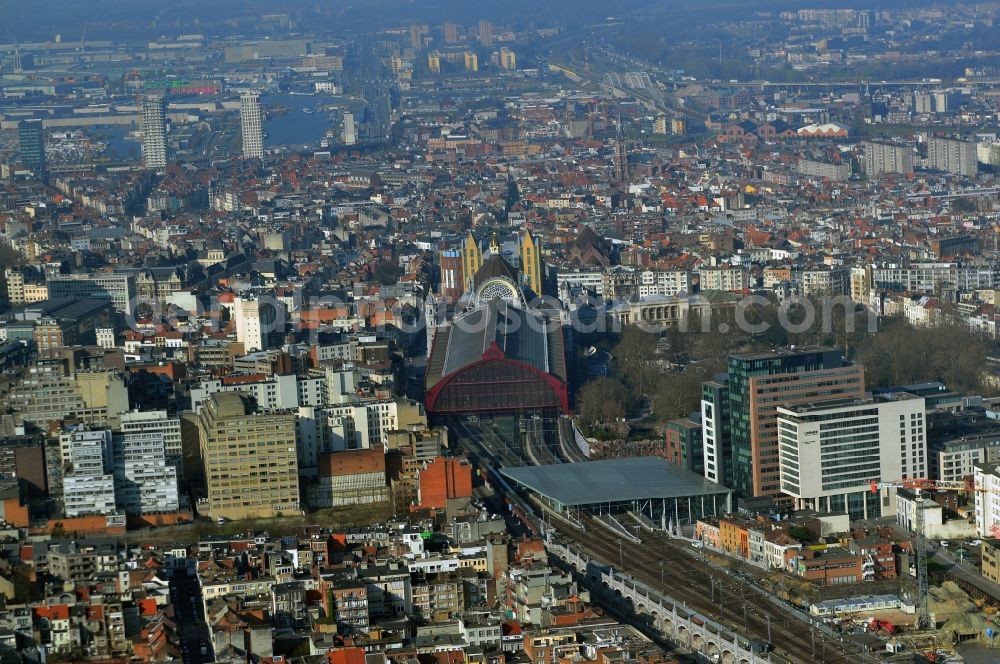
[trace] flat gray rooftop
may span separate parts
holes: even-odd
[[[638,457],[584,462],[508,468],[501,471],[504,476],[532,491],[564,505],[573,506],[651,499],[668,499],[730,493],[730,489],[672,464],[660,457]]]

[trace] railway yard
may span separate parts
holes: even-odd
[[[612,518],[577,514],[570,520],[547,509],[544,505],[525,496],[502,480],[496,470],[509,467],[583,461],[587,459],[573,442],[568,422],[548,419],[525,419],[517,426],[499,426],[493,422],[451,424],[456,439],[477,466],[486,470],[496,493],[501,493],[510,510],[530,531],[554,533],[555,540],[654,588],[684,607],[720,624],[749,639],[772,645],[772,660],[806,664],[881,661],[871,649],[882,642],[861,643],[849,635],[838,634],[800,609],[766,593],[761,587],[761,571],[727,569],[714,563],[686,540],[674,539],[633,514]]]

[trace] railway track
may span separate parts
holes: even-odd
[[[575,432],[572,420],[563,418],[560,418],[557,423],[559,439],[559,446],[562,453],[569,462],[583,462],[589,460],[580,449],[577,445],[575,438]]]
[[[702,565],[684,546],[663,539],[647,538],[642,546],[625,542],[619,544],[617,535],[610,533],[596,520],[585,516],[583,523],[585,530],[576,532],[564,527],[559,529],[559,536],[568,542],[591,553],[596,558],[656,588],[690,608],[748,637],[771,642],[776,655],[790,662],[806,664],[832,664],[879,661],[856,644],[834,640],[806,622],[805,618],[788,613],[745,585]],[[607,533],[607,537],[596,536],[598,532]]]

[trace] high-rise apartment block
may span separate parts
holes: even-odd
[[[439,53],[435,52],[430,52],[432,53],[428,53],[428,70],[432,73],[440,73],[441,69],[441,57]]]
[[[46,284],[24,279],[25,275],[21,268],[9,267],[4,272],[4,278],[7,282],[7,298],[13,306],[18,307],[24,304],[32,304],[49,299],[49,288]]]
[[[242,137],[243,157],[250,159],[259,159],[263,157],[263,114],[259,95],[255,93],[248,93],[240,96],[240,113]]]
[[[83,430],[71,430],[60,434],[60,452],[63,464],[63,499],[65,515],[69,517],[94,514],[107,515],[116,513],[115,483],[112,468],[112,433],[106,430],[87,431]]]
[[[42,119],[26,119],[18,122],[19,155],[23,164],[39,176],[44,175],[47,170],[45,148],[45,131]]]
[[[121,375],[111,371],[99,371],[81,372],[67,376],[49,367],[30,369],[28,376],[6,394],[0,402],[8,409],[19,414],[24,422],[29,422],[43,429],[50,423],[73,417],[92,426],[105,426],[110,419],[130,410],[128,390]]]
[[[415,50],[420,50],[422,46],[422,42],[423,26],[416,24],[410,24],[409,29],[410,46]]]
[[[732,448],[729,430],[730,425],[729,408],[728,377],[724,375],[702,384],[701,409],[704,475],[707,479],[726,486],[732,486],[733,469],[732,464]]]
[[[142,97],[140,106],[141,128],[143,137],[142,144],[143,163],[146,168],[157,169],[167,167],[166,104],[165,98],[158,94],[149,94]]]
[[[875,142],[865,142],[864,146],[865,152],[864,157],[865,171],[868,177],[876,177],[886,173],[907,174],[913,172],[913,164],[912,149],[908,146]]]
[[[357,141],[357,132],[353,113],[349,112],[345,112],[343,118],[343,145],[355,145]]]
[[[208,400],[197,416],[197,429],[207,491],[207,513],[214,518],[221,517],[234,519],[274,517],[282,513],[293,513],[299,511],[299,487],[296,448],[296,421],[293,412],[258,412],[252,400],[242,393],[216,393]]]
[[[164,434],[159,432],[117,434],[113,436],[113,470],[117,507],[128,514],[147,514],[159,512],[174,512],[179,508],[178,471],[174,465],[168,462],[165,456]]]
[[[457,24],[448,22],[444,24],[443,28],[444,36],[444,41],[448,44],[453,44],[458,42],[458,35],[459,27]]]
[[[155,410],[151,411],[131,411],[123,414],[112,420],[112,425],[116,433],[125,435],[148,434],[157,434],[163,437],[164,456],[168,464],[177,469],[178,477],[182,476],[183,470],[183,458],[181,424],[179,417],[169,417],[166,410]]]
[[[823,512],[847,512],[852,519],[878,518],[894,507],[889,489],[875,495],[871,491],[871,482],[890,482],[904,477],[927,477],[927,440],[924,399],[906,392],[872,398],[824,400],[813,403],[779,406],[777,424],[779,441],[781,490],[794,498],[796,509],[811,509]]]
[[[1000,538],[1000,466],[996,463],[981,462],[974,465],[973,481],[976,488],[975,495],[975,514],[977,535],[982,538]]]
[[[478,57],[476,53],[469,51],[467,51],[463,54],[465,70],[469,72],[478,72],[479,67],[478,62]]]
[[[928,139],[928,166],[933,169],[943,171],[962,176],[973,177],[978,173],[976,146],[973,142],[951,139],[933,137]]]
[[[847,181],[850,175],[850,166],[845,163],[832,163],[806,159],[800,159],[797,166],[798,172],[802,175],[809,177],[826,179],[832,182],[842,182]]]
[[[781,491],[779,446],[777,420],[778,407],[841,398],[860,398],[864,396],[864,372],[861,366],[847,362],[840,351],[831,348],[815,347],[799,349],[792,348],[769,352],[729,355],[726,383],[704,383],[702,409],[704,451],[706,474],[710,479],[720,475],[721,464],[727,457],[731,458],[731,486],[740,496],[764,496],[779,499],[786,498]]]
[[[491,46],[493,42],[493,26],[491,22],[485,19],[479,21],[479,40],[482,46],[487,47]]]
[[[517,65],[516,54],[511,50],[505,47],[500,49],[499,56],[499,60],[501,69],[509,71],[517,70]]]

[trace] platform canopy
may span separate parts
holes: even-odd
[[[553,502],[566,507],[577,507],[590,505],[730,494],[732,490],[685,469],[680,468],[659,457],[637,457],[572,463],[507,468],[500,471],[509,479]]]

